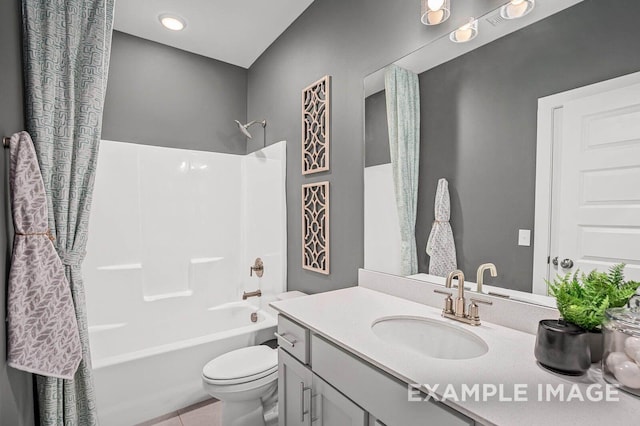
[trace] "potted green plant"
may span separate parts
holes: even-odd
[[[624,281],[624,264],[616,264],[607,272],[599,272],[594,270],[587,274],[577,272],[572,275],[559,276],[552,282],[547,282],[550,292],[556,299],[558,309],[563,319],[567,322],[575,325],[588,332],[591,349],[591,362],[599,362],[602,356],[603,346],[601,326],[607,309],[624,306],[640,285],[640,282],[630,281]]]

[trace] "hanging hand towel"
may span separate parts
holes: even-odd
[[[430,256],[429,273],[438,276],[447,276],[448,273],[457,269],[456,251],[452,229],[449,222],[450,218],[450,197],[448,189],[448,183],[446,179],[442,178],[438,182],[437,190],[435,200],[435,217],[426,247],[426,253]]]
[[[48,229],[48,210],[44,186],[32,140],[27,132],[13,134],[10,141],[10,185],[12,209],[15,233],[7,299],[8,343],[7,364],[14,368],[42,375],[72,380],[82,357],[79,333],[71,291],[61,262],[52,243]]]

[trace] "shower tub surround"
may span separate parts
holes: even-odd
[[[86,287],[90,337],[99,416],[103,426],[133,424],[157,417],[208,398],[201,385],[201,369],[209,360],[228,351],[262,342],[272,337],[276,322],[274,317],[266,308],[286,286],[286,142],[280,142],[245,156],[155,147],[103,140],[100,150],[86,257],[83,268]],[[249,276],[249,267],[260,256],[266,265],[263,277]],[[242,292],[261,289],[263,296],[242,301]],[[250,321],[253,312],[259,313],[257,322]]]

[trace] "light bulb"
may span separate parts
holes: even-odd
[[[456,42],[466,42],[470,40],[472,35],[472,33],[471,29],[467,27],[468,28],[460,28],[460,29],[456,31]]]
[[[450,0],[421,0],[421,22],[426,25],[437,25],[446,21],[450,16]]]
[[[427,12],[427,24],[430,25],[434,25],[442,23],[444,20],[444,12],[441,10],[437,10],[435,11],[431,11]]]
[[[444,0],[428,0],[427,3],[428,6],[430,10],[435,11],[437,11],[441,9],[442,8],[444,4]]]
[[[503,18],[508,19],[515,19],[520,18],[526,15],[532,11],[535,6],[535,0],[511,0],[509,3],[501,7],[500,14]]]
[[[462,43],[470,41],[476,37],[478,33],[478,22],[475,18],[470,18],[469,22],[451,33],[450,34],[450,40],[456,43]]]
[[[166,28],[173,31],[180,31],[184,29],[186,25],[185,21],[177,16],[165,15],[161,15],[159,18],[162,25]]]

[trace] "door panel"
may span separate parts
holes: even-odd
[[[557,253],[552,253],[551,257],[558,256],[559,260],[571,259],[574,266],[567,268],[557,267],[557,272],[562,274],[579,269],[586,273],[593,269],[606,270],[614,264],[622,262],[627,264],[625,271],[627,279],[640,280],[640,179],[640,84],[634,84],[622,89],[611,90],[574,100],[565,104],[563,108],[561,156],[554,166],[559,175],[559,196],[554,199],[554,215],[558,221],[558,226],[554,226],[555,242],[552,246],[557,248]]]
[[[324,381],[318,376],[313,374],[313,386],[314,404],[312,412],[314,425],[331,426],[365,426],[367,421],[367,416],[365,411]]]
[[[312,372],[306,367],[282,349],[278,348],[278,396],[279,426],[311,426],[311,421],[310,409],[312,378]]]

